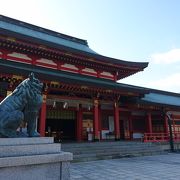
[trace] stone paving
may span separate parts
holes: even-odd
[[[170,154],[162,155],[148,156],[132,158],[125,158],[109,160],[104,160],[88,162],[76,163],[72,163],[71,166],[71,180],[180,180],[180,154],[172,153],[168,153]]]

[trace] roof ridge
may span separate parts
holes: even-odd
[[[57,37],[63,38],[63,39],[78,43],[84,45],[88,46],[88,44],[87,40],[85,40],[71,36],[61,33],[60,33],[56,31],[50,30],[46,28],[44,28],[40,26],[32,24],[22,21],[9,17],[5,16],[0,14],[0,20],[5,22],[9,22],[13,24],[27,28],[41,32]]]

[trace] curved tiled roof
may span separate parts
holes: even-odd
[[[167,91],[163,91],[153,90],[149,89],[149,94],[145,94],[143,98],[141,100],[148,103],[149,101],[149,103],[153,103],[161,105],[179,106],[180,106],[180,94],[168,92]]]
[[[88,41],[77,38],[63,34],[50,30],[37,26],[17,20],[4,16],[0,15],[0,29],[2,34],[9,35],[15,35],[15,37],[19,37],[24,39],[27,40],[27,38],[33,42],[41,43],[50,47],[57,48],[65,49],[73,52],[80,53],[89,57],[94,58],[99,62],[110,63],[116,65],[128,66],[138,68],[142,70],[148,66],[148,62],[133,62],[122,60],[117,59],[104,56],[97,53],[90,48],[89,47],[87,42]]]
[[[16,73],[20,75],[27,76],[30,72],[34,72],[37,75],[43,79],[47,80],[51,80],[61,82],[71,83],[79,85],[84,85],[91,86],[96,88],[100,88],[104,89],[121,91],[142,94],[147,93],[147,89],[136,86],[135,86],[119,83],[112,81],[98,78],[86,76],[76,74],[76,76],[74,76],[74,74],[67,72],[50,69],[52,70],[50,70],[43,67],[36,67],[29,64],[17,63],[18,62],[8,61],[0,59],[0,68],[1,72],[7,72],[7,68],[9,73]]]
[[[87,42],[87,41],[76,38],[69,36],[65,35],[52,31],[36,26],[30,24],[15,20],[15,21],[9,18],[2,16],[0,16],[0,29],[7,31],[10,31],[19,34],[27,36],[32,38],[39,39],[49,42],[64,46],[75,49],[83,51],[90,53],[96,53],[88,47]]]

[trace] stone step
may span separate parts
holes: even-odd
[[[127,158],[141,156],[147,156],[156,155],[165,154],[165,152],[159,151],[160,152],[154,151],[156,152],[150,151],[146,151],[148,152],[136,152],[138,153],[133,152],[132,154],[128,153],[124,154],[112,154],[102,155],[96,156],[92,155],[94,156],[88,156],[90,155],[86,156],[82,157],[83,156],[77,157],[78,156],[73,156],[73,161],[71,161],[75,163],[77,162],[81,162],[94,161],[99,160],[112,159]]]
[[[95,152],[80,154],[74,154],[74,157],[82,157],[91,156],[89,157],[98,156],[103,156],[117,154],[126,154],[124,155],[131,154],[141,153],[148,152],[162,152],[161,150],[153,149],[148,150],[150,149],[139,150],[133,149],[132,150],[126,151],[114,151],[112,150],[108,152],[102,152],[104,151],[93,153]]]
[[[52,137],[28,137],[29,138],[25,137],[27,138],[0,138],[0,146],[13,145],[19,145],[34,144],[47,144],[54,143],[54,138]]]
[[[61,151],[61,144],[27,144],[25,145],[12,145],[0,146],[0,158],[4,157],[23,156],[34,155],[47,154],[60,153]]]
[[[125,142],[119,141],[121,142],[105,142],[85,143],[80,143],[62,144],[62,149],[66,151],[72,152],[74,155],[73,162],[87,161],[94,160],[105,159],[109,159],[125,157],[139,156],[146,155],[159,154],[164,153],[161,148],[161,147],[156,145],[152,143],[132,142]]]
[[[91,148],[87,149],[89,148],[85,149],[63,149],[63,151],[67,151],[71,152],[75,154],[80,153],[96,152],[103,151],[107,151],[107,152],[112,150],[115,151],[123,151],[136,150],[147,149],[152,150],[150,149],[154,150],[158,150],[161,148],[154,146],[156,147],[147,147],[149,148],[145,147],[130,147],[132,148],[126,147],[112,148],[113,147],[105,148],[101,148],[89,149]]]
[[[165,154],[165,152],[163,151],[136,151],[132,152],[128,152],[120,153],[121,152],[117,153],[118,152],[112,153],[113,152],[109,153],[93,154],[88,154],[78,155],[74,155],[73,158],[73,162],[77,162],[90,161],[100,160],[107,159],[112,159],[128,157],[145,156],[150,155]]]
[[[141,145],[127,146],[128,145],[119,146],[121,145],[117,146],[111,146],[113,145],[109,146],[95,146],[97,145],[88,147],[87,146],[83,147],[64,147],[64,145],[62,145],[62,148],[68,150],[73,150],[77,151],[82,150],[89,150],[108,149],[112,148],[115,149],[122,149],[120,148],[125,149],[129,149],[138,147],[141,148],[145,148],[160,147],[156,145],[146,146]]]
[[[93,149],[100,149],[104,148],[104,149],[113,147],[114,148],[124,148],[122,147],[127,148],[138,147],[142,147],[147,148],[154,146],[155,145],[149,144],[145,144],[147,143],[136,145],[132,145],[130,146],[126,144],[114,144],[116,145],[109,144],[109,145],[107,144],[99,145],[95,143],[95,144],[92,143],[91,145],[83,144],[85,145],[80,144],[79,146],[77,145],[72,144],[68,146],[65,144],[62,145],[62,147],[63,149],[71,151],[72,149],[72,151],[74,150],[78,150]]]
[[[63,150],[74,151],[81,151],[92,150],[107,149],[113,148],[114,149],[124,149],[139,148],[147,148],[158,147],[156,146],[136,146],[138,145],[130,147],[128,146],[108,146],[100,147],[96,146],[92,147],[71,147],[69,148],[65,147],[62,145]]]
[[[69,148],[73,147],[74,148],[89,147],[93,147],[98,146],[96,147],[112,146],[133,146],[137,145],[140,146],[138,145],[145,146],[150,146],[153,144],[151,143],[134,142],[90,142],[88,143],[72,143],[64,144],[63,142],[63,147]]]
[[[114,152],[128,152],[133,150],[134,152],[134,150],[139,151],[144,151],[148,150],[155,151],[153,150],[157,151],[161,150],[157,147],[147,148],[135,147],[130,149],[124,148],[118,148],[120,149],[111,148],[111,150],[109,149],[103,149],[89,150],[73,151],[69,151],[71,152],[75,155],[80,154],[85,154],[83,153],[90,154],[93,152],[95,154],[103,152],[107,152],[108,153],[109,151]]]

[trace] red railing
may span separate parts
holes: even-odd
[[[169,133],[144,133],[143,141],[146,142],[168,142],[170,140],[170,136]],[[174,142],[180,142],[180,133],[179,131],[177,132],[173,132],[173,138]]]
[[[146,142],[165,142],[169,141],[169,134],[167,133],[144,133],[143,141]]]
[[[173,134],[173,138],[175,142],[180,142],[180,132],[178,131],[179,132],[174,132]]]

